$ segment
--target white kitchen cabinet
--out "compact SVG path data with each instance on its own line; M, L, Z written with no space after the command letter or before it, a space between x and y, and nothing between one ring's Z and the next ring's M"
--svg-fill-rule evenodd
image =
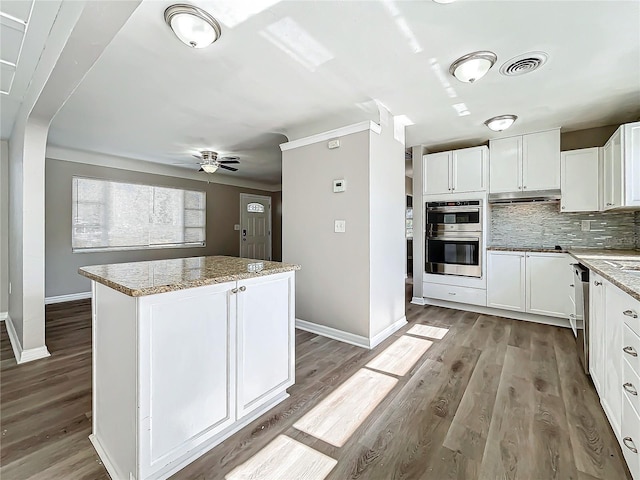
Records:
M525 267L526 271L526 312L563 318L568 318L570 314L572 305L570 298L573 292L573 271L571 267L572 261L568 255L539 252L526 253Z
M490 193L520 192L555 189L560 189L560 129L558 129L512 137L490 140L489 147L491 156L490 163Z
M508 251L489 251L487 263L487 306L504 309L562 318L568 318L571 308L571 298L572 271L570 266L572 262L567 254L550 252L531 253Z
M600 175L602 156L602 149L596 147L583 149L561 152L561 213L576 212L593 212L601 210L601 189Z
M526 283L525 254L522 252L514 252L492 251L488 252L487 265L487 281L488 285L487 292L487 306L517 311L525 311L526 307L525 299L526 293Z
M605 286L605 314L606 322L604 334L604 368L605 372L603 394L601 398L601 402L614 432L619 440L621 432L623 391L622 387L623 369L623 335L624 317L623 313L626 309L628 295L616 287L607 282Z
M606 210L623 207L640 207L640 121L629 124L621 125L607 142L604 148L603 189L603 208Z
M605 289L603 277L591 271L590 277L589 298L589 370L597 392L602 397L604 393L605 363L605 333L606 329L605 312Z
M237 325L238 344L237 357L237 388L238 396L237 403L238 417L242 417L279 394L286 388L293 384L295 371L294 344L295 337L293 315L293 302L294 276L285 274L238 281L238 288L240 293L237 297L238 320ZM291 318L290 322L281 322L282 318Z
M435 195L486 191L487 185L487 163L488 151L487 147L482 146L425 155L423 156L424 168L423 190L424 195Z

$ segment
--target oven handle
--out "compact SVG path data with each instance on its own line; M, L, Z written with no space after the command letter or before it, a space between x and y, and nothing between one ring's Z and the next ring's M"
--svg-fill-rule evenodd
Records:
M427 241L432 240L439 240L460 241L481 241L483 237L465 237L453 236L441 235L438 235L434 236L429 236L427 237Z
M443 213L452 212L458 212L462 211L471 212L480 212L482 208L478 207L474 207L454 206L449 207L427 207L427 211L434 212L445 212Z

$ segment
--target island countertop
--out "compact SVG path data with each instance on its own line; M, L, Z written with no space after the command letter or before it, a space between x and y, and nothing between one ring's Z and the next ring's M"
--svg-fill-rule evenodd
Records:
M87 266L79 268L78 273L88 278L129 296L136 297L157 294L213 284L228 282L302 269L299 265L270 261L224 256L208 256L161 260Z

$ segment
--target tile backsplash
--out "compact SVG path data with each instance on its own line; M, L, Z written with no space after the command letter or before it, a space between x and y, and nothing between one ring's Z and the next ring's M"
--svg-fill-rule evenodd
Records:
M560 202L528 202L526 203L498 204L489 204L489 226L488 245L493 246L520 247L551 247L558 245L565 247L613 248L626 249L640 248L640 212L605 212L560 213ZM590 220L590 231L581 231L582 220Z

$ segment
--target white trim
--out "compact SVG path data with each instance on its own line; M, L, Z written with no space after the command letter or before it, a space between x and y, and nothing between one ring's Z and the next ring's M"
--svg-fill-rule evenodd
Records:
M570 328L570 324L568 319L547 316L496 308L440 300L428 298L424 298L425 305L430 305L449 308L483 314L507 318L560 327Z
M45 305L52 304L60 303L79 300L92 298L91 290L87 292L82 292L71 294L59 295L57 296L45 297Z
M340 137L360 132L369 130L380 135L381 130L381 126L372 121L366 121L358 123L320 133L281 144L280 145L281 150L285 151L297 148Z
M46 158L50 159L132 171L187 179L227 185L245 188L249 188L272 192L282 190L281 184L274 185L255 181L231 177L227 175L203 175L193 170L156 162L80 150L52 146L48 145L46 149Z
M107 471L111 479L116 479L120 478L117 471L114 466L102 445L100 441L97 436L93 433L89 435L89 439L97 453L103 465Z
M412 297L412 299L410 302L411 304L420 305L422 306L427 305L424 298L422 297Z
M45 346L24 350L23 349L20 341L13 325L11 317L7 315L5 323L10 341L14 354L17 363L20 364L48 357L50 354Z
M8 317L8 312L0 312L0 322L5 321Z
M242 251L243 243L242 236L243 222L247 213L243 206L243 199L248 198L253 198L268 203L268 210L267 214L268 222L268 258L264 260L272 261L272 239L272 204L270 196L260 195L256 194L240 193L240 202L239 206L240 212L240 220L239 243L239 255L242 259Z
M402 316L401 318L374 336L370 341L370 348L374 348L387 338L405 325L407 324L406 316Z
M347 343L364 348L369 349L369 340L367 337L350 333L330 327L309 322L296 318L295 323L296 328L302 330Z

